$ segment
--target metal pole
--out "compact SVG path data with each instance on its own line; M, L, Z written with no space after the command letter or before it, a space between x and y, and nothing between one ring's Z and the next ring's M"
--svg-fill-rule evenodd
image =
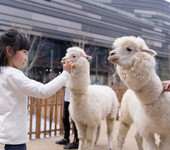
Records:
M97 85L98 83L98 54L96 54L96 81L95 81Z
M50 62L51 70L51 74L53 71L53 49L51 49L51 64Z

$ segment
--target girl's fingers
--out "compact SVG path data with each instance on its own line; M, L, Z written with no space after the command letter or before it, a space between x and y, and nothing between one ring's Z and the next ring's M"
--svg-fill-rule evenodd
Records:
M169 83L165 86L165 90L168 90L170 88L170 84Z
M67 60L66 63L68 65L70 65L72 61L71 60Z
M67 60L63 66L63 68L64 70L69 72L70 73L71 73L72 65L71 67L72 61L71 60Z

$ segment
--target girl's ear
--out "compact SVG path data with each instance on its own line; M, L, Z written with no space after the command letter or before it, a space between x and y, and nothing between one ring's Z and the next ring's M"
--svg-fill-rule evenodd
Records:
M11 57L11 55L12 57L14 53L11 47L9 46L6 47L6 52L7 56Z

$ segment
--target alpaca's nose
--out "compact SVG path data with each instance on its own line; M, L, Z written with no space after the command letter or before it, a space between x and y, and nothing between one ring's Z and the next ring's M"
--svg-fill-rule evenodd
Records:
M116 54L116 53L113 49L110 53L110 56L112 56Z

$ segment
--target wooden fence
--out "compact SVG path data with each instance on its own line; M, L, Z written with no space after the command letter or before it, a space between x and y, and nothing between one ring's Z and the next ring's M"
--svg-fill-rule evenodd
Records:
M44 138L53 136L62 135L63 133L62 113L63 109L64 94L65 90L63 87L60 91L59 91L54 95L50 97L45 99L41 99L30 97L29 100L29 138L31 139L40 138ZM126 87L122 86L118 86L116 87L112 87L112 89L116 92L119 102L121 101L123 95L126 90Z
M56 94L50 97L45 99L41 99L30 97L29 102L29 138L31 139L36 138L40 138L40 136L41 134L44 138L48 136L49 137L53 136L52 135L52 134L56 136L58 133L59 135L63 134L62 114L63 108L64 90L66 89L62 88L61 90L56 93Z

